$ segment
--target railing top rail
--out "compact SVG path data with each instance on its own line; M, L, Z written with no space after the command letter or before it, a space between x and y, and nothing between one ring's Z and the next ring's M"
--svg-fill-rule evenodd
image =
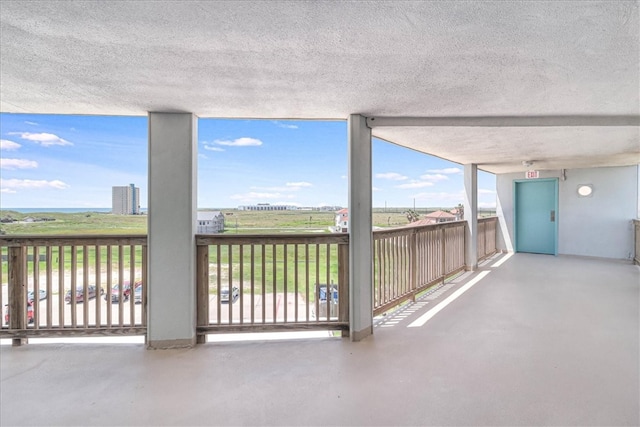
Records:
M422 230L444 229L460 227L465 225L466 221L449 221L447 222L416 226L409 225L390 229L374 230L373 233L374 239L378 239L402 235L406 235L418 232Z
M271 234L251 235L231 234L209 235L196 235L196 245L201 246L219 244L233 244L238 245L243 244L347 244L350 236L346 233L334 233L332 234Z
M87 245L147 245L147 235L36 235L2 235L0 238L0 247L44 246L69 246L74 245L78 246Z
M498 217L496 216L490 216L492 217L488 217L478 218L478 222L492 222L497 221Z

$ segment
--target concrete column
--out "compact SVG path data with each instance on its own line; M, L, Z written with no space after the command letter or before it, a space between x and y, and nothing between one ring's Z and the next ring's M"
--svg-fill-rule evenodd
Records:
M464 187L465 191L464 206L464 218L467 224L465 239L465 256L466 266L468 270L473 270L477 269L478 260L477 253L478 219L477 198L477 164L466 164L464 167Z
M197 116L186 113L149 113L149 153L148 210L148 319L147 342L148 348L172 348L193 346L196 340L195 257L195 234L197 213Z
M373 246L372 223L372 152L371 131L366 124L366 118L360 115L349 115L348 124L349 208L349 231L350 237L349 252L350 336L352 341L359 341L373 333Z

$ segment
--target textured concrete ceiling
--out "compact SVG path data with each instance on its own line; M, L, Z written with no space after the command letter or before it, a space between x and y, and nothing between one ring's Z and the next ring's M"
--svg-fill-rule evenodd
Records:
M638 126L606 126L606 117L640 117L639 9L637 1L571 2L419 2L191 1L179 2L131 1L127 2L5 1L0 2L0 111L5 112L125 115L143 115L150 111L185 111L204 117L343 119L354 113L379 117L574 116L605 117L604 126L496 127L441 126L437 127L375 127L374 136L461 163L478 162L484 170L499 172L522 170L521 160L537 160L541 169L640 163L640 134Z

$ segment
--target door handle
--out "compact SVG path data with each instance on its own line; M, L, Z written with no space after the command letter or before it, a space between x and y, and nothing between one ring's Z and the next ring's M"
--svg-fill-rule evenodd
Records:
M555 222L555 218L556 214L555 210L551 210L553 211L550 211L550 220L551 222Z

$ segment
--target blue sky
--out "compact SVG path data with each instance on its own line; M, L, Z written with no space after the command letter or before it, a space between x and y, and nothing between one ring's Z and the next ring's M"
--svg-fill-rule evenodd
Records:
M111 187L133 183L140 188L144 208L147 195L147 117L136 117L0 114L1 208L57 207L111 208ZM198 153L198 208L234 208L240 205L264 203L306 206L332 205L347 206L347 126L345 121L297 121L200 119ZM373 146L373 199L375 207L417 207L454 206L462 202L462 166L451 162L374 139ZM479 207L495 207L495 177L479 171Z

